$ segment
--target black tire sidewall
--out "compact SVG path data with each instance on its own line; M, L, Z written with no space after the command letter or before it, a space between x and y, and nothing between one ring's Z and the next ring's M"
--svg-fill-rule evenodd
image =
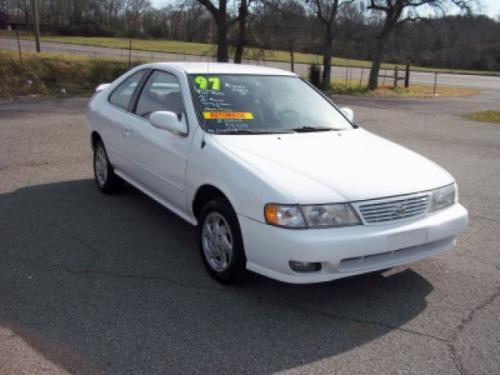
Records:
M246 259L240 227L236 214L231 206L227 201L220 199L209 201L203 208L200 215L200 220L198 228L199 246L200 253L204 264L209 273L213 278L222 283L227 283L244 280L246 273ZM216 212L222 215L229 225L233 241L233 255L229 266L224 272L219 272L213 269L209 264L207 260L203 249L202 238L203 225L206 217L210 212Z

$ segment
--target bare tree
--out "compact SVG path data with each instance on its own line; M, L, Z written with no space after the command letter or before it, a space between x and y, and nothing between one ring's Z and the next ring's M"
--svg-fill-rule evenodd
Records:
M141 31L143 23L142 19L147 11L151 8L151 4L149 0L127 0L125 3L125 17L127 21L128 29L129 33L133 31L132 35Z
M0 0L0 12L4 13L5 14L7 12L8 8L8 0Z
M305 11L299 3L293 0L291 1L287 1L282 3L279 9L280 17L281 22L277 24L278 28L275 32L276 37L281 39L280 45L283 47L288 48L290 55L290 70L295 71L295 52L301 48L305 44L304 37L304 33L307 33L307 23L305 17Z
M17 0L17 8L20 9L24 17L24 22L25 20L26 25L29 25L30 9L30 2L29 4L28 0Z
M217 62L229 62L228 47L228 40L227 36L229 27L228 21L227 6L227 0L218 0L220 6L216 7L210 0L196 0L201 4L208 10L213 17L215 21L217 28Z
M323 27L323 64L322 87L323 90L329 90L331 87L331 69L333 54L333 44L335 33L335 29L338 11L340 6L343 4L351 3L355 0L310 0L310 4Z
M243 54L244 48L247 42L247 27L248 11L248 7L251 1L252 0L240 0L240 4L238 12L238 37L235 51L234 62L237 63L241 63Z
M211 0L196 0L207 9L214 18L217 28L217 62L228 62L229 60L228 45L228 29L237 22L239 22L239 39L238 43L239 47L239 58L240 62L243 51L243 48L246 42L246 21L248 14L248 6L250 2L249 0L240 0L238 16L231 16L228 12L227 6L228 4L228 0L218 0L218 7L214 5Z
M420 18L416 12L416 8L424 6L430 7L436 10L441 10L449 3L453 4L462 9L469 9L470 4L475 0L371 0L367 9L384 13L382 29L376 37L368 86L371 91L378 87L378 77L385 44L389 35L392 33L395 28L403 23L410 21L414 21Z
M287 49L290 54L290 70L294 72L294 64L295 52L300 50L306 44L311 45L315 44L310 40L314 38L311 26L314 22L309 22L314 19L306 14L303 1L297 0L264 0L259 3L262 5L253 11L254 16L253 25L255 30L256 38L254 42L263 48L272 49Z

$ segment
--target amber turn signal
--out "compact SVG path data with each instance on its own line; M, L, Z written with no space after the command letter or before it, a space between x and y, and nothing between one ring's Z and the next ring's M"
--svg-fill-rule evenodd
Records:
M278 225L278 209L277 205L273 204L266 204L264 211L265 217L266 222L269 224Z

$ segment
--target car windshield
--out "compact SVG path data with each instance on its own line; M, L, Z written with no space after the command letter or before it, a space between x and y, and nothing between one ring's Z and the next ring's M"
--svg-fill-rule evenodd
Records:
M291 76L254 75L232 74L212 74L206 75L194 74L189 76L191 90L200 122L207 132L221 134L256 134L325 131L352 129L351 125L341 113L325 98L299 77Z

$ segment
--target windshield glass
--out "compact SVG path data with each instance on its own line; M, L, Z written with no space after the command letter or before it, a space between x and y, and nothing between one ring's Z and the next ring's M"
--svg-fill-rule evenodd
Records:
M204 75L196 74L189 77L191 90L200 122L207 132L220 134L243 133L248 134L339 130L352 129L351 125L334 106L300 78L292 76L276 76L256 75L216 74Z

